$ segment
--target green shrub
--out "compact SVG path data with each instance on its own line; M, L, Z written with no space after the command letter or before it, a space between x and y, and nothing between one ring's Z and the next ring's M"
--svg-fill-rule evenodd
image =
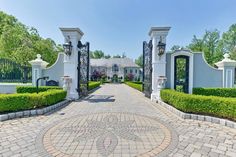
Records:
M34 93L30 93L10 94L1 94L0 97L0 113L13 112L23 110L27 110L31 109L44 107L47 106L52 105L65 99L66 95L66 91L54 89L55 90L48 90L44 92L39 93L39 94Z
M127 85L140 91L142 91L142 83L138 82L139 83L135 82L125 82L126 85L127 83Z
M236 99L234 98L227 98L212 96L192 95L178 92L173 90L168 89L165 89L161 90L161 99L165 102L184 112L191 113L201 114L205 115L209 115L217 117L230 119L236 121Z
M141 84L143 83L139 81L135 81L131 83L139 84Z
M227 97L236 97L236 88L193 88L193 94L200 95L212 96Z
M89 84L89 90L91 90L95 88L100 86L101 83L100 82L96 82L90 81Z
M36 93L37 92L37 88L34 86L17 86L17 93ZM55 86L39 86L38 91L40 92L44 92L50 89L63 89L61 87Z

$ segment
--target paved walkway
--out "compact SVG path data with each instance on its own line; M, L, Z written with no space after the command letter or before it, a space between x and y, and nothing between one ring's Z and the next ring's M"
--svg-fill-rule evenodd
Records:
M191 120L184 120L179 118L157 104L144 97L143 94L123 84L106 84L87 98L81 101L72 103L63 109L50 115L25 118L0 122L0 156L27 156L31 157L36 156L82 156L86 157L90 156L94 157L105 156L113 157L118 156L126 157L137 156L173 156L177 157L188 156L194 157L207 156L213 157L236 156L236 129L233 129L210 123Z

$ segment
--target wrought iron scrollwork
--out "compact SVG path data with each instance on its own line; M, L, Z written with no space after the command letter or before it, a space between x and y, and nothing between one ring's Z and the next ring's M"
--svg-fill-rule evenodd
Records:
M153 48L152 44L152 40L151 40L147 43L145 40L143 43L143 91L146 97L150 97L152 92L152 46Z
M81 41L79 41L77 47L79 48L78 55L78 86L77 90L79 94L79 96L86 96L88 93L89 74L89 43L87 42L86 44L82 44Z

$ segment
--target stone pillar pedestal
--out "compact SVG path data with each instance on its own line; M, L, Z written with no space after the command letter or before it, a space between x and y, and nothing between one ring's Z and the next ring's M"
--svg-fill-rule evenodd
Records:
M218 62L215 64L218 68L223 70L223 74L222 78L223 76L222 83L223 83L222 86L224 88L232 88L234 87L235 77L235 73L236 61L229 58L231 56L228 54L224 54L224 59L222 61Z
M160 90L158 87L158 80L160 76L165 77L166 77L166 56L165 52L164 54L160 56L158 55L159 51L157 47L157 46L160 40L162 43L166 43L166 38L170 29L170 27L152 27L150 31L149 30L149 35L151 38L153 47L152 50L152 89L151 100L153 101L157 101L160 97Z
M67 100L74 99L70 97L70 91L72 82L72 78L71 78L68 76L64 76L63 78L62 76L63 84L63 90L67 91L67 96L66 98Z
M160 91L164 88L165 88L165 84L167 80L168 79L164 76L159 76L157 80L157 91L155 100L157 100L157 101L161 99L160 95Z
M46 66L50 63L46 63L48 62L42 60L41 57L41 55L39 54L37 54L37 58L34 60L28 62L32 65L32 85L35 86L36 86L36 82L38 78L42 77L42 70L46 68ZM39 81L39 85L41 85L41 81Z
M83 32L78 28L60 28L65 40L65 42L69 42L69 40L72 44L72 52L70 56L65 55L64 60L64 76L68 76L68 77L72 78L71 83L71 87L69 92L68 97L74 99L78 99L79 97L79 95L77 91L78 85L78 69L77 71L78 63L78 49L77 45L79 40L80 40L83 35Z

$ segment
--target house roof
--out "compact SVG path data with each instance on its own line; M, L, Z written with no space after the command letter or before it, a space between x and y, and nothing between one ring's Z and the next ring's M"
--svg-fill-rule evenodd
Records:
M133 62L133 60L129 58L111 58L107 59L104 58L100 59L90 59L90 65L93 66L98 66L111 67L115 64L119 65L117 66L126 67L135 67L139 68L139 66Z

